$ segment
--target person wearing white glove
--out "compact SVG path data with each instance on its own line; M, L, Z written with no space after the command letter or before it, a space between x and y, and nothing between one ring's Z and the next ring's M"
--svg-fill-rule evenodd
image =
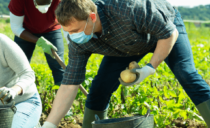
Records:
M120 83L125 86L131 86L135 84L139 84L141 82L147 77L150 75L153 75L155 72L155 70L153 66L149 63L147 65L142 68L137 68L131 69L131 72L136 74L137 76L136 80L135 81L131 83L127 83L123 82L123 81L120 77L119 79Z
M12 123L12 128L33 128L38 124L41 114L42 110L42 106L40 97L37 90L35 83L35 76L34 72L31 68L29 63L25 55L19 46L13 41L5 35L4 34L0 34L0 87L0 107L9 106L13 105L15 101L15 106L17 109L16 113L14 115Z
M18 93L15 89L11 88L4 87L0 88L0 100L1 100L3 104L7 104L11 102L11 101L15 99L15 98L18 94Z
M96 53L104 55L98 71L91 84L90 90L86 102L82 128L92 128L91 122L95 120L95 114L101 113L99 119L106 119L109 104L112 94L116 91L120 84L119 78L122 71L133 61L139 62L145 56L149 53L153 53L149 63L141 69L134 69L133 72L137 73L138 76L136 81L131 85L138 84L150 75L154 74L157 67L158 67L164 60L196 106L210 128L210 87L197 72L193 60L193 56L190 44L184 24L181 18L179 11L172 6L165 0L143 0L139 1L119 0L99 0L94 3L90 0L86 0L82 2L78 2L77 0L62 0L55 12L58 21L62 26L65 31L69 32L69 62L63 76L62 83L53 102L53 107L46 121L58 126L58 124L70 107L77 94L78 85L85 81L86 67L88 60L92 53Z

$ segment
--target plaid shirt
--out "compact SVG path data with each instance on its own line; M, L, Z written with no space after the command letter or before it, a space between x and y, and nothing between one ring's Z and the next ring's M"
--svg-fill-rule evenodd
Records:
M77 44L70 40L69 47L69 62L63 77L62 84L67 85L76 85L80 84L85 80L86 66L88 59L92 53L97 53L108 56L113 56L124 57L144 54L156 46L158 39L165 39L170 37L176 26L173 23L175 16L175 12L173 8L169 3L164 0L99 0L94 3L97 5L97 10L101 21L102 27L102 32L101 36L97 39L93 38L88 42L84 44Z

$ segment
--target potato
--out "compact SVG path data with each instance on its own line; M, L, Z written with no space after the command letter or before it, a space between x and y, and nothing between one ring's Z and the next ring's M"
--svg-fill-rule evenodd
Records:
M133 61L129 63L129 67L128 67L130 70L136 68L140 68L137 62L135 61Z
M122 71L120 75L121 79L126 83L131 83L135 81L136 79L136 74L131 72L129 69L125 69L127 70Z

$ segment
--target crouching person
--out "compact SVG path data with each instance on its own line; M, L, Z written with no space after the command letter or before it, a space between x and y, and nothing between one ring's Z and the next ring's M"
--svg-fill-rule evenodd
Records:
M19 46L9 38L5 35L0 33L0 88L0 100L1 98L0 106L7 105L12 105L13 101L15 101L15 105L17 109L16 113L14 115L12 123L12 128L33 128L38 124L42 110L42 107L40 97L37 90L35 83L35 76L25 55Z

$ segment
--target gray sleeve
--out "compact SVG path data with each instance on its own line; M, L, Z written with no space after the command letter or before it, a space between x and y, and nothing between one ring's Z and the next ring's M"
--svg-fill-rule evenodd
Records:
M34 72L31 68L29 62L26 57L24 53L20 47L13 41L5 35L4 34L0 34L0 39L4 55L5 60L8 66L16 73L19 78L18 82L15 84L18 85L23 89L23 95L25 91L25 90L31 86L34 86L35 76Z

